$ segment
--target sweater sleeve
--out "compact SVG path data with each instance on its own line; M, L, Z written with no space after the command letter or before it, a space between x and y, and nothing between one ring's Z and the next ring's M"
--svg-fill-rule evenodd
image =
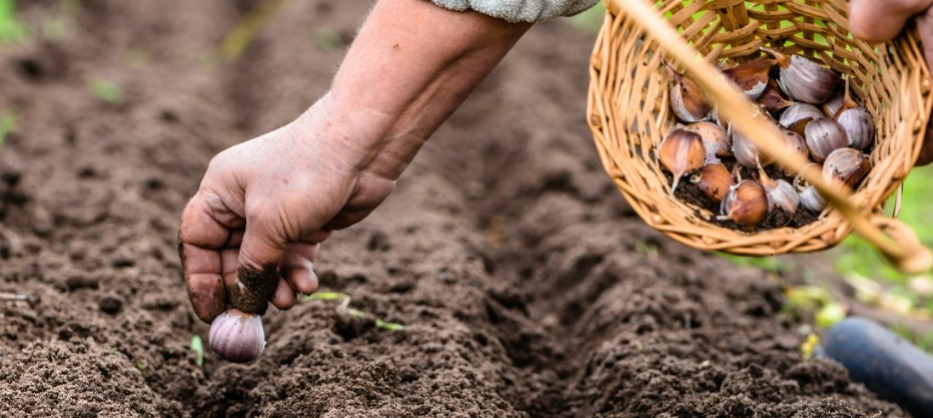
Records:
M567 16L579 13L595 5L600 0L431 0L437 5L444 8L457 11L473 10L493 17L503 19L510 22L537 22L560 16Z

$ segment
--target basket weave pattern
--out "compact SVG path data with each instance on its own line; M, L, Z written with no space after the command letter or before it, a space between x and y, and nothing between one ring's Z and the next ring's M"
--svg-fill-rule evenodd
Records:
M749 1L715 0L704 1L664 0L655 2L657 8L691 45L711 63L724 59L737 63L759 56L759 47L768 47L806 56L850 77L852 90L874 118L877 131L871 154L872 170L850 199L858 206L880 211L884 200L894 192L912 167L920 151L927 117L933 104L928 73L916 35L911 32L886 45L872 45L856 39L847 31L847 2L842 0L769 0ZM692 247L750 255L766 255L823 250L838 243L851 232L850 222L830 207L816 221L800 228L780 228L747 233L720 226L710 221L714 213L670 196L670 186L655 155L656 146L677 121L669 111L668 96L669 73L664 70L661 59L669 60L660 44L634 22L614 13L612 0L592 56L588 110L590 126L604 167L626 199L646 223L674 239Z

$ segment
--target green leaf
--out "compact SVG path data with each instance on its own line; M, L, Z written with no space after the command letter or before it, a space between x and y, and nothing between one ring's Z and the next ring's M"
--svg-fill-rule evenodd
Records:
M845 309L840 303L832 302L822 307L817 313L815 317L815 321L817 326L825 328L828 328L845 319L846 315Z
M191 340L190 345L191 349L196 353L196 363L199 367L203 367L204 361L204 354L205 350L204 345L202 339L199 335L194 335Z
M117 103L122 101L123 95L122 89L114 83L100 77L96 77L91 80L89 88L92 94L104 101L110 103Z
M31 32L29 27L17 19L15 11L15 0L0 0L0 44L7 43L15 43L23 41L29 38Z
M5 139L8 134L15 131L17 127L16 118L15 113L11 110L5 110L0 116L0 145L2 145Z
M320 300L324 301L330 301L343 299L348 296L340 292L324 291L320 291L303 297L303 301L308 301Z
M404 325L398 323L386 322L380 319L375 319L375 327L383 329L390 331L399 331L405 329Z
M137 360L136 364L136 368L140 370L141 371L145 371L147 368L147 366L143 360Z

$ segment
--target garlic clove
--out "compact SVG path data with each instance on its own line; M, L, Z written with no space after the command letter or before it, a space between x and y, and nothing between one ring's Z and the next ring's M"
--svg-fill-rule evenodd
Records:
M702 168L706 160L706 154L701 137L697 133L678 128L671 131L662 141L658 149L658 157L663 167L673 174L673 182L671 188L671 195L675 191L681 177Z
M799 198L800 206L809 211L817 213L821 212L825 209L827 202L823 196L812 186L808 186L799 193Z
M815 105L800 103L794 103L786 108L779 118L779 124L784 127L794 131L801 135L804 135L804 129L809 122L816 119L824 117L823 113Z
M670 86L670 108L677 118L686 123L690 123L708 119L714 107L709 103L699 86L691 79L671 69L673 75Z
M795 188L789 183L782 179L773 180L766 175L762 169L760 182L766 193L769 206L768 208L769 212L775 209L780 209L789 214L794 214L799 204L799 196Z
M804 159L809 158L809 150L807 146L806 141L803 136L793 131L786 129L782 129L784 144L785 148L789 153L798 155ZM795 174L794 172L783 167L782 168L783 174L790 176Z
M780 90L775 81L771 80L768 84L765 90L757 99L757 103L771 114L776 115L786 108L794 104L794 103L784 98L781 94Z
M749 168L753 168L765 167L771 164L772 160L759 152L756 146L744 135L737 130L731 130L732 140L732 152L739 164Z
M841 126L837 122L827 118L819 118L808 123L805 129L805 138L811 156L814 161L818 163L822 163L830 153L837 149L846 147L849 143L845 132Z
M231 309L217 316L211 324L209 335L209 343L213 351L226 360L238 363L246 363L255 360L263 352L266 342L261 317L258 315L248 314L236 309Z
M757 225L764 217L767 214L769 206L766 193L763 187L757 182L750 180L743 180L732 187L721 202L719 220L731 220L737 224L742 226L749 227Z
M731 146L731 140L725 130L715 123L706 121L700 121L688 125L683 128L688 131L696 133L701 137L705 151L707 155L706 160L706 164L715 163L719 161L717 157L726 157L732 155Z
M870 172L871 168L867 155L858 150L850 148L841 148L832 152L826 159L823 164L822 173L823 177L827 182L834 183L842 183L846 185L850 188L855 189L859 182Z
M874 126L872 118L868 111L863 106L844 110L838 115L837 120L845 132L847 137L847 146L858 149L864 149L872 143L874 138Z
M721 202L735 182L728 169L721 163L708 164L691 177L691 182L695 183L700 191L709 199L714 202Z
M840 78L831 70L809 59L799 55L788 55L769 48L760 48L776 58L780 70L780 77L777 83L785 93L792 99L812 104L821 104L831 99L839 84Z
M842 107L844 103L845 97L844 95L836 95L820 107L826 117L835 119L837 114Z
M766 89L769 81L769 72L776 62L774 58L761 57L722 71L727 77L743 91L750 100L755 100L759 98Z

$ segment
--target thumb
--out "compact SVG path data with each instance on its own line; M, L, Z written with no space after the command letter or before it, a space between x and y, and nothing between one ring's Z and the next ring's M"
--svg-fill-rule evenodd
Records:
M857 37L868 42L883 42L891 40L899 34L908 20L915 15L926 10L933 4L933 0L852 0L849 4L849 12L850 30Z
M285 235L279 232L276 221L262 216L248 217L242 242L240 246L236 281L228 287L228 300L236 308L244 312L262 315L266 310L268 302L272 300L281 277L279 266L284 254L286 240Z

